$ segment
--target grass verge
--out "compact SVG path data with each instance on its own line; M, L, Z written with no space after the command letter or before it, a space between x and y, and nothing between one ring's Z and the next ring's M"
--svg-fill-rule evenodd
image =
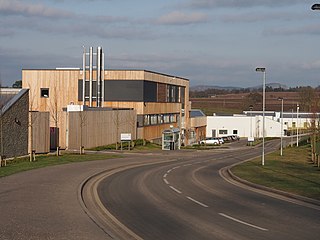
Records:
M310 145L306 145L301 147L286 148L283 152L283 156L280 156L279 151L265 156L265 166L261 166L261 158L259 158L243 163L232 168L232 172L239 177L251 182L272 188L320 200L320 169L313 165L310 160Z
M6 167L0 167L0 177L11 175L16 173L33 169L41 168L49 166L64 164L76 162L80 162L98 160L103 160L113 158L117 158L121 157L117 155L101 154L86 154L82 155L76 154L65 154L61 156L50 155L46 155L36 156L36 161L32 162L29 161L29 157L15 159L9 162Z

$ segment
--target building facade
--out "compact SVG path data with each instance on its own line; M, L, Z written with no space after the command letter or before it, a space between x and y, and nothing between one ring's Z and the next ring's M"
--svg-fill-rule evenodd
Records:
M85 80L85 91L83 91L83 74L88 74L88 78L91 73L85 73L79 69L64 69L38 70L24 69L22 72L22 87L30 89L30 111L50 112L50 126L59 128L60 133L59 144L62 148L66 148L66 140L64 132L66 128L66 120L63 113L66 109L67 105L85 105L93 107L107 107L115 109L125 108L134 109L137 115L137 138L152 140L161 139L162 131L173 126L180 129L187 143L189 137L185 134L189 128L189 81L186 79L144 70L109 70L104 72L103 89L99 102L96 91L97 81L89 81Z
M263 115L262 111L246 111L242 114L236 114L228 116L215 115L207 117L207 122L206 137L220 137L230 135L237 135L241 137L246 137L261 138L263 135ZM284 113L272 111L265 111L265 137L278 137L292 135L297 133L300 134L308 132L310 129L312 121L319 118L319 114L292 112L284 112Z

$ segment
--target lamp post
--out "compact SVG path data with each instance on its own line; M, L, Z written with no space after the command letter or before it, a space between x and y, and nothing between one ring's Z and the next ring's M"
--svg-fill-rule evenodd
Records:
M252 115L253 105L251 105L249 106L250 114L250 137L252 138L253 137L252 130Z
M256 67L256 72L262 72L263 74L263 116L262 137L262 166L264 166L265 158L265 94L266 76L266 69L262 67L258 67L257 69Z
M320 4L313 4L311 8L313 10L320 10Z
M290 110L292 110L291 121L291 147L293 147L293 108Z
M279 101L281 101L281 131L280 140L281 138L280 143L280 156L283 156L283 100L285 99L281 98L278 98Z
M296 145L298 148L299 144L299 130L298 126L299 112L299 104L297 104L297 117L296 130L297 134L296 139Z

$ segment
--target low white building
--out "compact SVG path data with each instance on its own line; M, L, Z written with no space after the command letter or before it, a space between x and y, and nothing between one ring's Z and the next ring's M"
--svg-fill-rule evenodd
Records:
M241 114L236 114L228 116L224 115L219 115L207 116L207 124L206 137L219 137L231 135L237 135L241 137L248 137L261 138L263 135L263 120L262 111L248 111ZM281 137L281 131L283 136L287 135L288 131L296 132L296 130L301 131L305 130L311 126L311 122L315 115L310 113L306 113L286 112L283 113L283 119L281 119L281 112L267 111L265 113L265 137ZM281 126L282 122L283 124L282 129Z

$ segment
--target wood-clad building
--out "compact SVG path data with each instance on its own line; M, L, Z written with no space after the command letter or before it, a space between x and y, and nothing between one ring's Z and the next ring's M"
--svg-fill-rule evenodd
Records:
M67 138L68 134L66 109L68 105L86 105L90 107L121 109L134 109L136 114L135 118L136 138L159 141L164 130L171 127L180 128L184 144L189 144L190 132L190 124L189 113L190 109L189 96L189 80L184 78L143 70L104 70L99 72L85 67L82 69L22 69L22 87L30 89L29 111L50 112L50 127L54 127L59 129L59 145L63 148L69 148ZM117 136L119 141L121 136Z

